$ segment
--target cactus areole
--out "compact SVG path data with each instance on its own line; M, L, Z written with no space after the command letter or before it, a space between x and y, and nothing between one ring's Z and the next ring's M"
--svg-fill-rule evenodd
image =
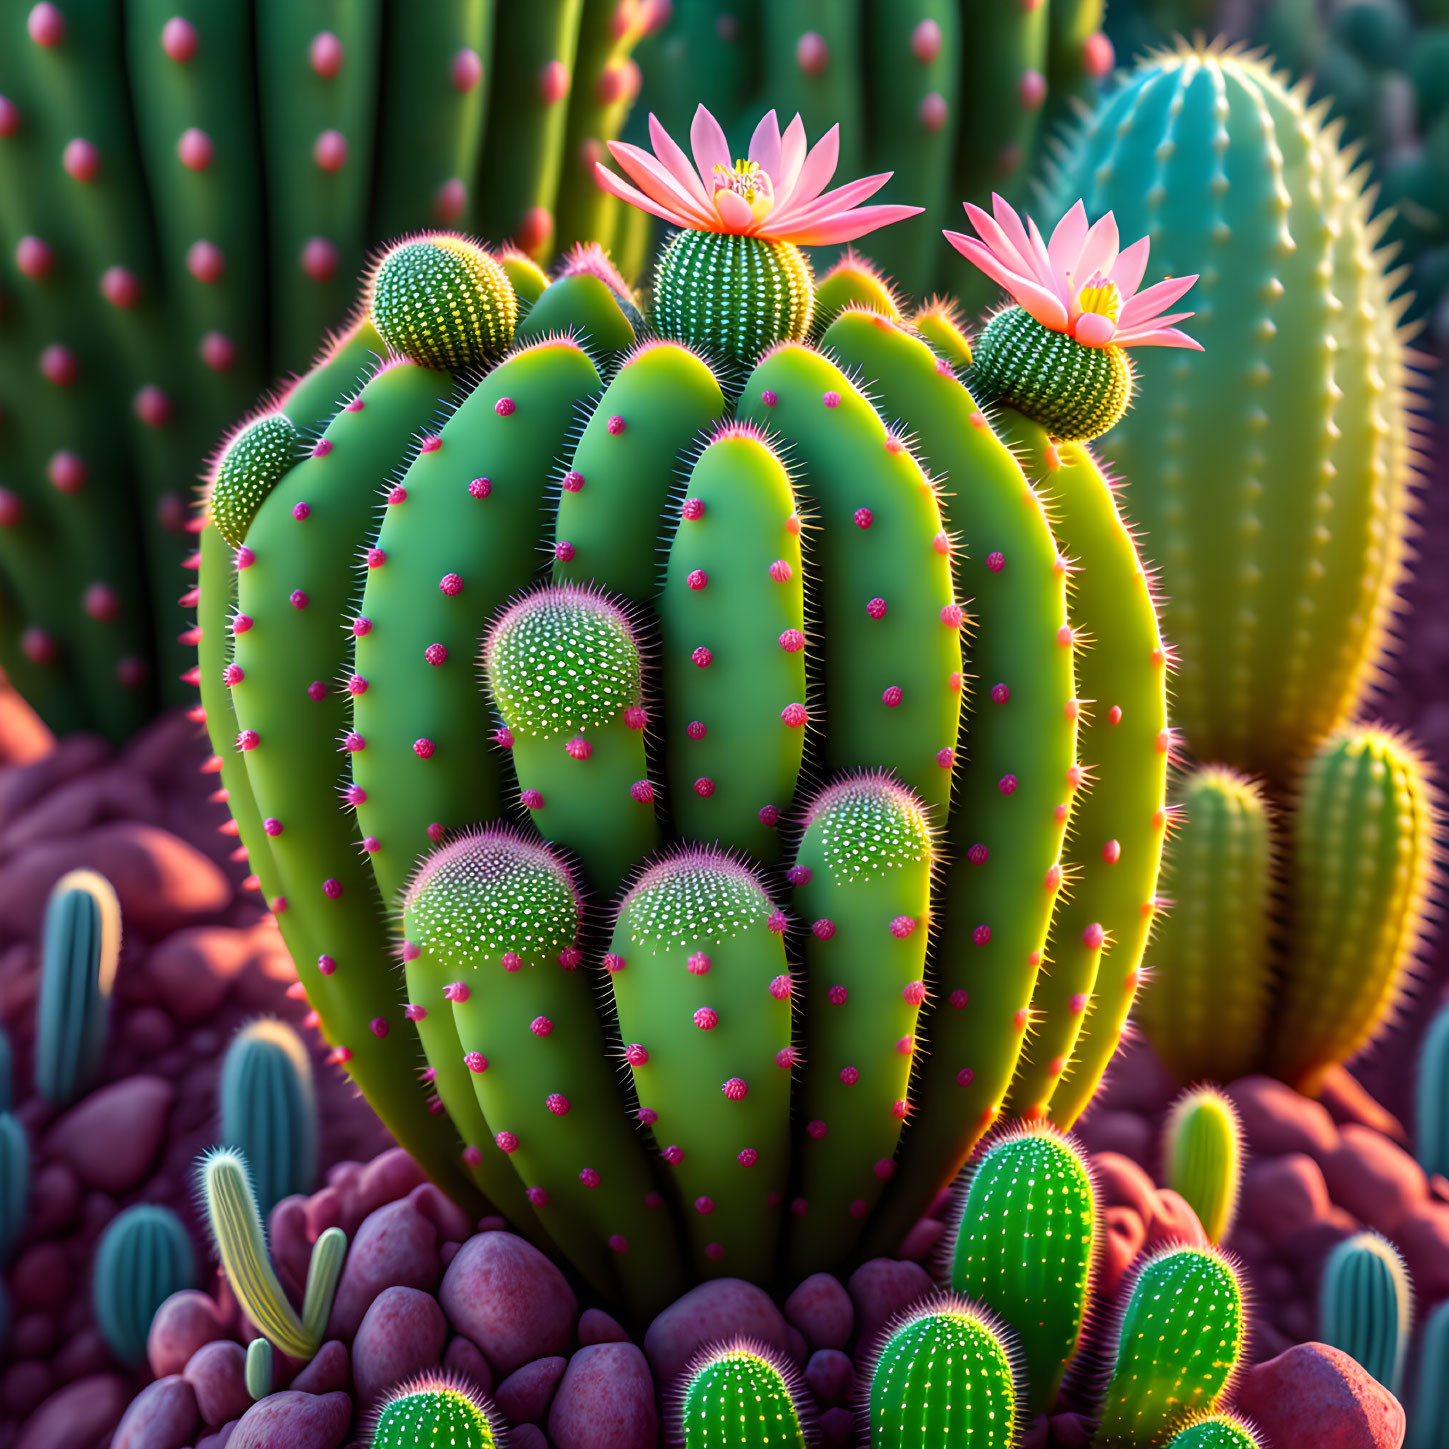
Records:
M554 280L464 238L436 232L398 242L369 273L364 318L218 457L201 551L202 679L222 778L256 877L283 931L330 1054L432 1177L475 1212L496 1211L635 1323L711 1275L771 1283L781 1262L834 1272L857 1253L891 1252L1004 1111L1026 1044L1079 782L1076 624L1103 661L1090 686L1131 718L1102 764L1120 809L1092 821L1129 865L1084 874L1074 902L1091 936L1026 1096L1032 1114L1069 1126L1111 1057L1136 982L1163 835L1165 659L1133 542L1089 453L1057 453L1040 426L1005 408L992 423L958 375L971 350L942 303L909 322L866 261L827 277L821 317L804 248L854 239L915 209L864 205L884 174L825 191L837 160L837 130L807 149L802 122L760 121L743 161L701 108L686 153L655 123L652 154L616 144L603 189L680 227L661 260L650 318L600 249L575 252ZM1076 245L1130 297L1147 258L1083 222ZM1068 612L1066 557L1088 579L1080 621ZM1071 492L1055 533L1037 490ZM982 689L965 688L967 628ZM277 1313L273 1342L306 1336ZM1107 983L1101 1011L1086 1012L1094 978ZM1054 1089L1080 1061L1065 1102Z

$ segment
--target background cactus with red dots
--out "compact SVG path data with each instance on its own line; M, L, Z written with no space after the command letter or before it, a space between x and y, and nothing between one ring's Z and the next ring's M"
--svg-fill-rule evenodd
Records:
M647 231L593 184L592 162L622 125L640 88L633 47L663 15L655 0L558 0L540 10L489 1L317 0L43 0L6 6L0 21L0 407L0 666L55 730L93 728L124 740L162 703L178 703L198 630L196 589L178 583L178 566L194 544L187 531L189 497L217 431L278 375L305 365L323 329L344 324L355 277L372 243L406 228L466 224L522 249L508 264L521 282L532 264L583 240L605 240L630 274L643 263Z

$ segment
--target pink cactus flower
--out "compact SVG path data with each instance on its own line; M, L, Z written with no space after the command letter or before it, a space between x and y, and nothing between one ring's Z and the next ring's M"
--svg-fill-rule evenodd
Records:
M803 123L797 114L782 134L775 110L769 111L754 130L747 159L733 159L722 128L702 104L695 113L690 136L694 164L651 113L649 125L654 154L628 143L609 141L609 151L634 184L596 162L597 183L607 192L678 227L699 231L755 236L762 240L807 245L839 244L919 213L922 208L897 205L859 205L883 186L894 173L879 173L825 192L838 163L839 127L833 127L808 152Z
M1079 199L1056 226L1047 242L1029 216L1025 224L1012 206L993 193L993 216L968 202L964 208L980 239L949 231L943 233L956 250L1005 289L1022 308L1044 326L1092 347L1172 346L1202 350L1200 344L1173 325L1195 315L1189 311L1166 313L1196 282L1197 274L1165 280L1138 291L1148 261L1149 239L1145 236L1120 251L1117 225L1111 211L1089 226L1084 205Z

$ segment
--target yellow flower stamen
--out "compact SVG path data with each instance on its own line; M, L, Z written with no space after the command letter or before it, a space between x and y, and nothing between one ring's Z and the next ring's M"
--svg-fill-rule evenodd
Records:
M1091 312L1102 316L1115 323L1118 319L1121 302L1119 291L1113 282L1094 276L1079 294L1079 304L1082 312Z
M732 191L753 205L759 195L772 200L772 186L768 174L761 171L757 163L746 159L736 159L733 169L717 162L713 170L715 187Z

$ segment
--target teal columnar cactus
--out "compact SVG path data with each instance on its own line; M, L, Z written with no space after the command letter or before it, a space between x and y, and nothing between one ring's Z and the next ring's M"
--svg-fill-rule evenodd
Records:
M934 1449L943 1445L968 1445L985 1449L1009 1449L1016 1441L1018 1415L1022 1406L1009 1341L997 1324L969 1302L947 1297L911 1311L902 1322L888 1330L871 1370L868 1404L870 1443L878 1449Z
M1417 1160L1427 1175L1449 1175L1449 1009L1441 1008L1433 1019L1421 1045L1416 1075L1415 1120L1415 1147Z
M224 1056L219 1087L221 1141L243 1153L250 1167L260 1209L265 1215L283 1197L312 1191L317 1174L318 1122L311 1063L305 1044L289 1026L276 1019L260 1019L239 1030Z
M134 1368L145 1361L147 1340L154 1313L171 1294L196 1285L195 1254L185 1227L171 1210L151 1205L140 1205L123 1211L108 1225L98 1247L93 1270L92 1298L97 1324L108 1346L121 1362Z
M686 1372L676 1403L679 1438L685 1449L712 1449L718 1445L733 1449L804 1449L810 1441L802 1405L806 1400L794 1370L765 1346L739 1341L705 1349Z
M1095 1201L1091 1177L1080 1150L1050 1128L1033 1128L1007 1137L986 1150L971 1171L952 1256L951 1289L996 1314L1012 1333L1019 1354L1021 1403L1029 1419L1048 1409L1080 1345L1098 1249Z
M1115 1359L1102 1406L1099 1432L1093 1442L1099 1449L1164 1444L1197 1413L1212 1410L1224 1395L1235 1373L1244 1342L1245 1312L1241 1287L1233 1265L1216 1250L1176 1247L1147 1260L1139 1270L1117 1332Z
M28 1137L22 1124L7 1111L0 1114L0 1263L9 1257L24 1226L31 1175L31 1151Z
M1165 1158L1167 1182L1194 1209L1210 1241L1220 1244L1230 1233L1238 1206L1243 1148L1241 1128L1236 1110L1226 1095L1206 1085L1183 1094L1174 1104L1165 1127Z
M1449 1359L1449 1303L1442 1303L1429 1314L1420 1337L1415 1391L1409 1402L1407 1449L1442 1449L1449 1440L1449 1380L1444 1371Z
M246 1160L231 1148L217 1148L202 1157L198 1169L198 1195L221 1265L246 1318L280 1351L305 1362L311 1359L322 1342L347 1249L346 1235L337 1227L327 1228L313 1244L301 1314L292 1307L271 1265L262 1221Z
M35 1084L38 1094L56 1105L68 1104L89 1087L100 1070L107 1037L111 997L119 960L122 926L120 905L113 888L105 878L92 870L76 870L61 877L52 890L43 925L41 984L36 1027Z
M437 0L421 10L374 0L340 7L331 0L175 0L106 7L70 0L15 3L0 23L0 187L12 201L0 222L0 282L8 299L0 333L0 392L6 416L0 499L0 665L56 729L97 728L123 740L161 703L177 703L197 630L195 589L178 587L175 571L189 549L186 490L213 438L273 376L304 365L319 333L343 322L358 271L377 240L410 229L469 224L542 258L577 241L614 241L631 277L643 268L645 232L593 183L592 162L623 125L640 87L631 52L663 14L652 0L560 0L544 13L505 14L489 0Z
M1182 1429L1169 1440L1167 1449L1262 1449L1262 1442L1247 1424L1233 1416L1214 1414L1198 1420Z
M458 1449L494 1449L498 1441L492 1409L472 1385L447 1375L427 1375L408 1382L389 1392L374 1413L368 1443L372 1449L431 1449L444 1443Z
M8 1034L0 1028L0 1112L9 1112L14 1104L14 1062L13 1051Z
M1347 1353L1392 1393L1399 1394L1413 1311L1412 1286L1403 1260L1392 1244L1375 1232L1360 1232L1338 1243L1324 1263L1319 1290L1319 1334L1323 1341Z

